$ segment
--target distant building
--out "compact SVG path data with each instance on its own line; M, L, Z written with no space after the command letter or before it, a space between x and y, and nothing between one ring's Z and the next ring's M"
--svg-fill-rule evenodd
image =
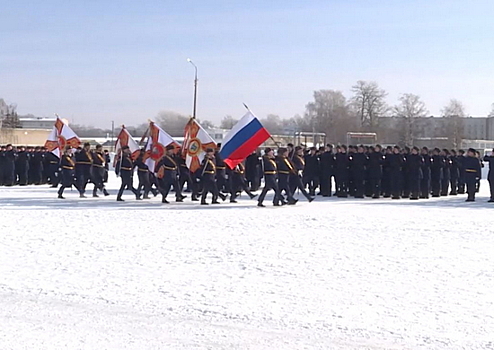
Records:
M54 124L56 120L56 118L46 118L30 116L22 116L18 118L22 129L40 129L44 130L48 129L52 129Z

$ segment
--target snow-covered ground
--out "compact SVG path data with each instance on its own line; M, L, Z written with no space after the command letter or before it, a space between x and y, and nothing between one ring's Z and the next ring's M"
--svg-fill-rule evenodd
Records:
M0 349L389 349L494 349L494 205L487 203L488 184L484 182L476 203L465 203L463 196L418 201L320 199L310 204L302 200L297 206L274 208L267 199L267 209L258 208L244 196L239 203L205 207L190 202L161 205L159 197L148 201L136 202L130 192L124 196L126 203L116 203L115 196L118 180L111 178L111 198L79 199L75 191L66 191L67 200L57 200L55 190L46 187L0 188Z

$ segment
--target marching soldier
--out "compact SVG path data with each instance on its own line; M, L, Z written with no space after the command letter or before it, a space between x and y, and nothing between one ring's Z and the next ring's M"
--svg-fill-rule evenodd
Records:
M137 189L139 193L143 191L143 199L150 199L149 192L151 192L156 196L158 192L154 189L152 187L150 179L150 171L147 164L145 163L144 158L145 154L145 150L141 149L138 157L134 163L134 167L137 168L138 179L139 183Z
M109 167L110 161L111 163L111 158L108 150L104 150L105 166L104 165L105 171L103 181L105 183L109 182L108 181Z
M315 197L315 191L319 185L319 158L317 154L317 150L316 147L311 147L309 153L305 155L304 159L305 161L305 167L303 171L303 180L304 186L308 186L310 195Z
M304 171L305 165L305 161L303 155L304 151L302 147L298 146L294 148L294 153L291 159L291 163L294 169L294 172L291 172L289 181L290 189L293 195L297 189L300 191L309 202L313 202L314 198L310 196L303 184L302 175L301 175Z
M133 165L132 161L130 157L130 150L128 146L123 146L122 151L115 170L117 174L121 177L121 186L118 192L116 201L124 201L122 197L124 190L128 189L132 191L136 197L136 200L141 200L141 196L139 192L133 186Z
M60 160L56 155L51 152L46 152L45 155L45 166L47 167L47 171L49 180L48 182L51 186L53 188L57 188L60 180L59 179L59 172Z
M83 149L76 153L75 157L76 163L75 172L76 170L76 176L78 187L80 194L80 198L86 198L85 193L86 186L91 178L91 169L93 162L93 158L90 149L90 143L85 143Z
M217 146L214 156L216 169L216 183L219 192L224 192L222 191L228 192L227 186L226 169L226 165L220 154L221 144L222 143L218 143Z
M60 161L61 173L61 186L58 191L58 199L66 199L63 197L63 193L66 188L71 188L74 184L77 189L74 176L75 174L75 163L73 159L73 155L72 155L70 146L66 146L66 147Z
M109 194L106 189L104 183L105 171L106 173L105 167L106 163L105 156L102 150L102 146L98 144L96 147L95 152L93 152L92 157L91 179L94 184L93 197L98 197L97 193L98 189L102 191L105 196L108 196Z
M296 171L290 162L288 158L288 149L284 148L280 148L278 151L278 155L276 163L278 172L278 184L280 193L285 191L288 200L288 204L292 205L296 204L298 200L294 199L292 195L292 191L290 189L289 182L290 176L296 174Z
M157 176L159 184L160 184L159 189L162 195L162 203L169 203L166 198L173 184L175 192L176 202L183 202L184 196L182 196L181 189L179 185L178 178L178 166L173 156L175 147L172 145L168 145L166 148L166 153L163 157L159 162L157 166Z
M245 166L241 163L240 163L230 172L231 176L231 190L230 203L237 203L236 199L239 192L241 193L242 190L246 192L250 198L250 199L254 199L257 195L252 193L250 190L245 177Z
M207 196L208 192L212 194L212 204L221 204L218 202L218 198L220 195L216 182L216 166L214 160L214 155L215 151L211 148L206 149L206 154L202 162L201 174L201 180L203 184L203 189L201 197L201 205L209 205L206 201Z
M277 171L277 165L274 158L274 151L269 147L265 149L265 154L262 159L264 172L265 184L263 189L259 197L258 204L259 207L264 207L263 202L268 191L272 190L274 191L273 204L275 206L280 206L282 202L284 202L280 193L276 179Z

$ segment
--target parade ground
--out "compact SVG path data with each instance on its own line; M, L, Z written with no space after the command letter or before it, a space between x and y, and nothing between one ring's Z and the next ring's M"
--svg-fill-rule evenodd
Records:
M465 203L466 195L426 200L356 199L317 198L310 204L301 196L296 206L273 207L267 199L265 208L260 208L244 194L238 203L202 206L188 198L182 203L161 204L161 196L137 202L130 191L124 195L125 202L115 202L119 180L111 173L108 197L80 199L76 190L64 192L65 200L57 199L56 189L43 186L0 188L0 349L334 349L494 349L494 203L487 203L489 187L484 179L475 203Z

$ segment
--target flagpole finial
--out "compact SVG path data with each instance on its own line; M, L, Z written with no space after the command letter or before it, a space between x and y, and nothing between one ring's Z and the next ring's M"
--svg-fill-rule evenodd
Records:
M243 102L244 107L249 111L250 111L249 107L244 103Z
M53 114L58 118L59 118L59 115L56 113Z

